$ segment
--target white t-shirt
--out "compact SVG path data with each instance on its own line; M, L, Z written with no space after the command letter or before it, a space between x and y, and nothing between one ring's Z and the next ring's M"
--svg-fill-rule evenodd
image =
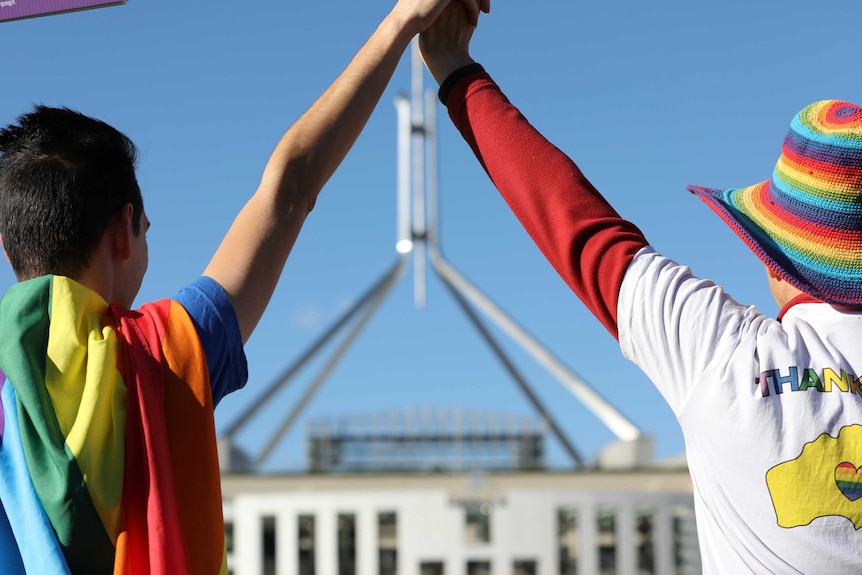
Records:
M704 573L728 575L777 573L832 574L862 573L862 427L862 336L862 312L844 312L820 302L792 305L780 322L762 315L755 307L739 305L715 283L694 277L689 270L646 247L635 256L624 277L618 303L619 340L624 355L643 369L665 398L681 423L694 490L695 506Z

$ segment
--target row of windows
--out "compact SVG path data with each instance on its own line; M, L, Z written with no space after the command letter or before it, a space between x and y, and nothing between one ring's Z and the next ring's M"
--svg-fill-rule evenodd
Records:
M623 544L634 548L638 575L654 575L656 571L655 511L652 507L644 506L636 509L633 533L620 533L617 524L617 510L612 506L602 506L596 512L596 549L600 575L617 575L617 547ZM562 507L557 510L557 537L558 575L578 575L580 562L583 555L580 538L580 519L577 507ZM691 557L687 554L696 545L691 510L685 506L672 511L672 526L674 575L684 575L691 570ZM379 575L397 575L397 516L395 512L384 512L377 515L377 542ZM337 518L338 575L356 575L356 515L351 513L341 513ZM490 518L493 510L489 503L464 504L465 531L465 545L489 544L492 538ZM315 554L315 516L308 514L298 515L298 575L316 575ZM265 516L261 518L262 539L263 575L275 574L276 548L276 521L274 516ZM530 559L520 559L513 562L511 575L537 575L537 561ZM466 575L491 575L491 561L468 561ZM445 575L443 562L420 562L420 575ZM226 541L229 554L233 551L233 526L229 521L226 525Z
M394 512L378 513L377 529L378 533L379 575L397 575L397 518ZM339 514L337 528L338 570L339 575L356 575L356 518L354 514ZM297 545L298 555L298 575L315 575L316 570L315 559L315 519L313 515L304 514L297 517L298 537ZM277 551L276 538L276 521L274 516L263 516L261 520L262 538L263 575L274 575ZM226 548L228 554L233 554L233 522L225 521Z
M529 559L524 560L514 560L512 566L512 575L537 575L537 561ZM491 561L481 560L471 560L466 562L466 575L491 575ZM419 575L445 575L445 563L437 561L420 562Z
M637 575L653 575L657 573L656 562L656 516L653 507L642 506L635 509L635 525L632 533L621 533L617 526L617 512L613 506L602 506L596 513L597 551L600 575L615 575L617 571L617 546L624 544L635 549ZM673 575L685 575L698 572L697 561L690 552L697 546L692 509L680 506L672 509L671 516ZM557 510L559 575L577 575L581 553L579 539L579 520L577 507L564 507Z

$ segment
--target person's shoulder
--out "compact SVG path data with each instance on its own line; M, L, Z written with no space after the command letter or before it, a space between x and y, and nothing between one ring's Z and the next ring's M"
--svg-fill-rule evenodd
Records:
M228 295L218 282L208 276L201 276L190 284L182 288L172 299L184 307L193 316L197 311L206 310L214 311L220 315L228 312L233 313L233 305Z

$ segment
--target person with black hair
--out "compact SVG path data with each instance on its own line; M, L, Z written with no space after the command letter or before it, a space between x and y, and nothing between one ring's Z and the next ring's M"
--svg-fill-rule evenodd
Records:
M270 157L258 187L235 220L200 278L173 297L130 310L149 264L146 235L149 224L135 173L136 150L130 139L107 124L69 109L39 106L0 131L0 240L19 282L4 293L0 306L0 562L4 574L33 573L114 574L129 573L187 574L227 573L213 410L221 398L246 384L247 368L243 347L265 310L294 242L322 187L350 149L371 114L412 37L428 27L450 1L464 5L474 23L489 0L399 0L367 42L323 95L287 130Z

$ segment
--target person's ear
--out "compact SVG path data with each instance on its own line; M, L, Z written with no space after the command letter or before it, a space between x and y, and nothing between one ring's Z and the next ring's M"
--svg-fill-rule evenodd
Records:
M112 227L114 252L121 260L126 260L131 257L132 249L133 226L132 225L134 211L132 204L127 204L117 212L112 219Z

